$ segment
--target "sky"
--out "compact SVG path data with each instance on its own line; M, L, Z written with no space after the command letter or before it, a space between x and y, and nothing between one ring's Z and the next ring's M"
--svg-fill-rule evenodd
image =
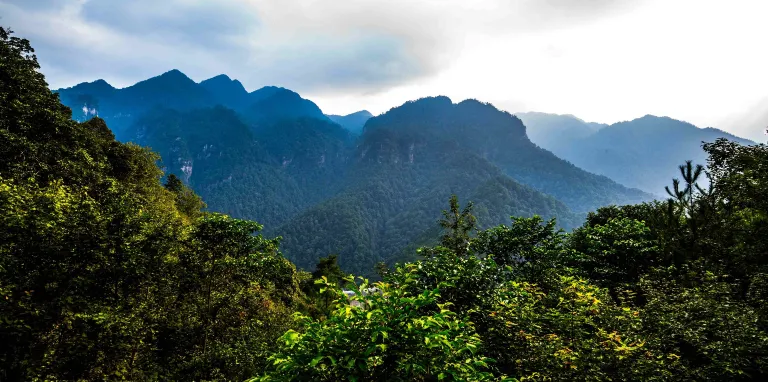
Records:
M716 127L747 138L764 142L768 118L768 51L765 39L768 34L768 0L384 0L0 0L0 23L31 41L49 83L53 89L101 79L121 88L176 68L198 82L222 73L241 81L249 91L268 85L287 87L316 102L326 114L345 114L366 109L377 115L406 101L426 96L447 95L457 102L472 97L511 112L534 111L574 115L589 121L612 123L651 114L684 120L701 127Z

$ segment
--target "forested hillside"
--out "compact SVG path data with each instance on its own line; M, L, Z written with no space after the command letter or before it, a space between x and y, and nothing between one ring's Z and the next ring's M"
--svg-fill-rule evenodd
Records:
M395 246L435 236L433 243L410 252L410 262L376 266L379 283L347 275L339 266L338 257L321 253L312 273L300 271L280 254L281 241L260 235L261 224L203 210L204 202L174 174L164 176L157 154L134 144L118 142L102 118L79 122L46 83L29 42L0 27L0 380L39 380L352 381L764 381L768 374L768 145L744 145L723 139L704 145L708 170L691 162L680 164L665 201L598 208L570 233L558 230L556 220L517 216L500 225L492 222L504 215L541 213L574 218L564 204L516 181L474 149L478 141L442 140L433 127L472 129L472 124L428 125L424 131L387 126L387 116L367 128L338 194L297 218L322 226L318 233L337 237L346 230L340 220L365 236L369 227L398 227L409 239L397 244L380 237L375 242ZM155 117L163 124L202 124L176 130L182 143L160 149L182 154L198 145L197 129L233 117L230 110L216 107L200 111L162 112ZM261 150L274 157L281 149L231 142L232 150ZM363 249L371 238L354 238L348 242ZM241 126L231 133L243 139L253 132ZM414 102L408 106L445 107L444 99L435 104ZM339 125L310 129L333 135ZM234 161L236 156L223 148L215 152ZM461 205L457 193L479 202ZM145 137L163 136L148 126ZM435 208L431 219L419 211ZM308 234L302 240L323 242Z
M605 177L592 174L582 170L531 143L525 132L525 127L519 119L488 104L473 100L467 100L454 105L448 97L435 97L408 102L380 116L370 119L366 125L366 130L385 129L393 131L407 131L422 142L449 141L488 160L514 179L559 199L574 211L585 212L609 204L623 204L647 200L651 196L638 190L626 188ZM367 137L362 136L363 143Z
M176 175L203 197L211 210L243 218L256 218L273 228L307 208L331 195L338 189L346 169L346 163L353 143L350 133L332 123L311 118L283 119L271 124L252 128L245 124L236 112L221 106L199 109L184 113L164 108L154 109L141 118L125 132L136 144L149 147L161 155L161 164L167 172Z
M147 147L161 155L160 166L169 174L174 174L206 201L209 210L265 223L267 233L283 235L286 255L305 270L326 254L337 253L341 264L349 271L370 275L376 262L410 258L404 249L436 241L432 215L452 192L476 199L483 226L501 224L509 215L558 217L561 227L570 229L576 225L577 215L606 204L622 204L651 199L648 195L581 170L530 143L519 120L489 105L469 100L455 105L446 97L430 98L408 103L372 120L363 111L343 118L346 128L330 121L314 103L289 90L275 87L264 87L248 94L239 82L221 74L198 84L176 70L123 89L115 89L100 81L60 91L62 98L76 110L84 99L97 100L100 108L94 107L80 121L100 115L110 124L117 120L120 138ZM348 125L367 123L366 133L357 137L363 128ZM325 213L333 205L337 213ZM176 98L178 91L189 93Z
M299 215L276 232L284 238L283 248L287 256L302 267L310 266L321 256L331 253L339 255L339 262L343 269L358 274L369 274L378 261L392 262L400 260L403 249L414 241L421 240L431 244L438 239L439 233L425 239L424 235L434 231L435 211L439 211L451 194L473 199L483 213L479 215L481 226L495 225L507 220L510 215L559 217L561 224L568 228L574 227L578 219L563 203L511 179L490 162L450 141L420 141L417 134L401 134L381 129L368 131L356 152L354 165L349 171L344 187L339 194Z
M744 144L753 144L749 141L714 128L699 128L689 123L666 117L659 117L648 115L631 121L621 122L595 130L595 124L590 124L569 116L559 116L540 113L521 113L517 115L526 123L528 134L533 142L567 160L579 167L591 172L604 175L626 186L638 188L656 195L665 195L664 188L675 174L673 170L677 164L686 160L702 163L706 160L707 154L701 147L702 142L713 142L721 137Z

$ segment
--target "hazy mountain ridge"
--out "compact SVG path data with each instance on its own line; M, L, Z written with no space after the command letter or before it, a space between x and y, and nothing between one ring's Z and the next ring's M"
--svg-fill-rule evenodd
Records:
M311 117L319 119L326 119L321 110L313 102L300 97L297 93L287 89L273 86L266 86L248 93L239 81L222 74L197 83L181 72L175 69L121 89L114 88L103 80L79 84L69 88L54 90L59 93L62 103L73 109L73 118L82 121L97 115L106 121L119 140L131 140L124 132L141 116L156 107L161 107L184 111L221 105L236 111L252 126L263 124L272 120L286 118Z
M523 113L514 113L514 115L521 119L527 127L526 132L530 140L536 144L546 149L554 151L566 145L571 144L574 140L584 138L609 125L592 122L587 122L575 116L568 114L561 115L537 112L525 112Z
M714 128L699 128L692 124L671 118L648 115L633 120L616 123L589 134L576 138L562 139L563 136L574 136L585 130L583 126L574 127L573 120L556 116L548 119L560 121L559 129L567 132L554 137L549 137L540 132L552 130L546 123L542 124L542 119L527 113L521 113L520 116L528 127L529 136L539 137L536 143L585 170L610 177L620 183L659 195L664 194L664 187L670 184L673 177L680 177L676 167L686 160L692 160L696 163L706 164L706 154L701 147L701 142L712 142L719 138L725 138L744 144L753 144L753 142Z
M351 132L357 134L361 134L364 126L367 121L374 116L368 110L364 110L342 116L340 115L325 115L334 122L340 125Z

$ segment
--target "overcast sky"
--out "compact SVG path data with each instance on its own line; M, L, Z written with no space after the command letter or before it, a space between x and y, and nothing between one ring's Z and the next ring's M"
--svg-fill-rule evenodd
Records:
M575 115L585 120L608 123L654 114L685 120L702 127L711 126L763 142L768 117L768 1L762 0L384 0L0 0L0 23L31 40L52 89L102 78L120 88L176 68L198 81L223 73L240 80L249 91L267 85L285 86L316 102L327 113L344 114L367 108L376 115L415 97L446 95L457 101L473 97L510 111L539 111Z

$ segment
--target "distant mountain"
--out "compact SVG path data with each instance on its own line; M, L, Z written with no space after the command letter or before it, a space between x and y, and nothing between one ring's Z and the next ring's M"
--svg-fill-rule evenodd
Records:
M491 105L474 100L467 100L455 105L448 97L433 97L407 103L380 116L370 119L365 128L366 132L379 127L416 132L433 137L448 137L464 148L468 149L497 166L514 179L561 200L576 212L590 211L604 205L634 203L652 197L638 190L625 187L605 177L592 174L580 169L533 144L526 136L525 127L518 118Z
M556 153L558 149L571 144L575 140L584 138L609 125L603 124L591 122L586 122L572 115L564 115L535 112L515 113L515 115L521 119L527 128L526 131L528 136L531 141L539 146Z
M129 140L130 136L124 133L133 123L155 107L167 108L179 111L186 111L219 105L225 106L240 113L244 120L252 127L267 125L275 120L309 117L323 120L327 119L317 105L288 89L270 86L248 93L239 81L230 79L227 75L217 75L198 84L181 72L175 69L160 75L137 83L122 89L116 89L103 80L80 84L70 88L54 90L60 94L62 103L72 108L75 119L84 120L97 114L106 121L119 140Z
M354 113L343 116L337 115L327 115L328 118L334 122L340 125L351 132L357 134L361 134L365 124L373 115L366 110L362 110Z
M376 261L402 261L403 249L438 238L440 231L436 227L437 211L444 209L451 194L455 193L464 201L473 200L481 227L509 222L509 216L530 216L534 214L558 218L561 226L568 228L578 224L580 213L592 205L622 203L649 198L648 194L626 188L606 178L587 173L537 147L526 138L524 126L518 119L489 105L472 100L456 104L446 97L433 97L410 102L369 120L360 139L342 188L337 195L297 216L277 231L284 238L283 249L287 256L300 265L306 266L322 255L336 252L342 265L350 271L369 272ZM574 209L555 199L554 193L573 204Z
M137 83L113 93L116 97L116 101L120 106L136 112L143 111L158 105L179 110L189 110L214 104L216 100L212 94L181 72L174 69L163 74Z
M714 128L699 128L689 123L670 118L647 115L631 121L616 123L580 138L574 138L569 142L558 143L551 140L541 140L543 147L551 150L557 155L588 171L607 176L627 186L639 188L657 195L665 195L664 187L671 184L672 178L679 177L677 166L688 160L692 160L696 163L705 164L706 155L701 146L702 142L711 142L719 138L725 138L744 144L754 143ZM524 116L520 117L526 122L529 132L543 129L539 119ZM565 120L559 129L567 130L574 125ZM582 132L584 128L575 128Z

